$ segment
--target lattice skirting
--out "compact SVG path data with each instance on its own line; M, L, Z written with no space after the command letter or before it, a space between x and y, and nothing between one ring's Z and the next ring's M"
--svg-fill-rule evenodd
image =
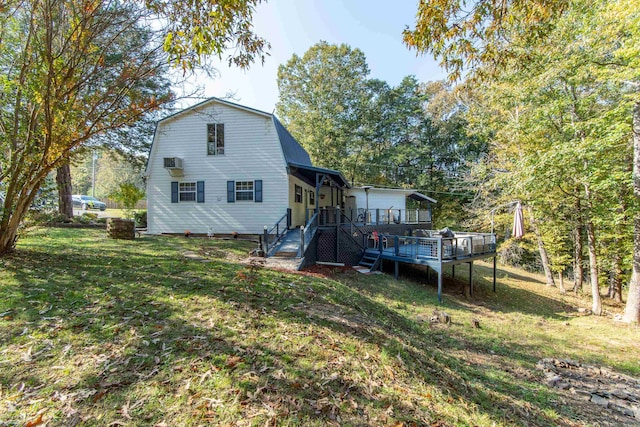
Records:
M339 262L348 265L357 265L361 258L364 251L360 245L366 245L366 236L375 231L381 234L402 235L411 235L412 231L416 229L426 229L425 225L387 224L383 225L372 225L357 227L345 226L337 233L336 227L332 227L322 228L318 230L316 255L317 261L324 262Z

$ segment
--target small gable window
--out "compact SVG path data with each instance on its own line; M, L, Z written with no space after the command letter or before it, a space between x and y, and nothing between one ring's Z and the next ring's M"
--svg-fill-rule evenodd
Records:
M224 124L207 124L207 155L224 155Z

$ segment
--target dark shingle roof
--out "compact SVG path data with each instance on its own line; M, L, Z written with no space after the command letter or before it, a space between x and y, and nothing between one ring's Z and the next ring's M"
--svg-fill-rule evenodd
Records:
M288 164L294 163L299 165L312 166L312 164L309 155L274 115L273 117L272 115L274 123L281 145L285 159Z

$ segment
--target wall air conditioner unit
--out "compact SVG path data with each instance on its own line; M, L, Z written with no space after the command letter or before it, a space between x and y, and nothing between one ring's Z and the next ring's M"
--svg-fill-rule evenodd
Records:
M178 157L165 157L163 160L164 164L164 168L167 169L170 175L175 177L178 176L184 176L183 169L183 159Z

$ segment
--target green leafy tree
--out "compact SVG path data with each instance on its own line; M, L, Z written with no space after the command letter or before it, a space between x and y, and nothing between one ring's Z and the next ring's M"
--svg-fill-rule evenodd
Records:
M335 46L323 41L308 49L302 57L294 54L292 58L278 69L278 86L280 94L277 106L277 112L293 135L309 153L312 161L320 166L341 170L345 165L345 159L360 146L360 119L366 106L369 95L367 88L367 78L369 71L364 53L345 44Z
M125 213L125 218L132 219L134 215L134 210L137 203L145 197L145 192L139 186L132 182L125 182L120 184L117 190L109 195L109 197L122 205Z
M153 77L162 73L168 64L177 64L187 70L200 66L211 68L206 62L207 55L221 55L228 48L233 47L229 61L243 67L249 66L254 59L263 56L268 43L253 33L251 23L252 13L258 0L201 1L187 8L178 3L155 0L127 2L62 0L9 2L0 9L0 127L0 182L6 193L0 221L0 255L10 251L15 245L19 225L45 179L50 172L66 164L75 154L94 141L111 132L133 126L137 121L174 99L165 92L156 96Z
M638 9L638 1L507 2L480 1L467 13L461 7L461 1L442 1L420 3L416 29L405 31L405 42L421 51L435 53L450 70L451 78L457 78L465 66L469 71L469 77L475 86L484 86L484 112L480 112L478 122L491 129L492 154L489 158L494 166L484 169L493 172L484 183L499 197L523 197L537 205L536 216L556 238L547 241L557 241L562 229L559 223L563 206L581 206L571 221L586 233L594 313L601 313L598 277L600 268L608 264L599 259L603 252L615 259L625 247L612 231L628 227L620 219L639 215L628 211L632 205L627 196L631 179L628 163L632 139L631 124L633 106L638 104L638 72L638 14L623 12ZM625 318L631 321L638 321L639 297L640 264L634 262L634 278L631 283ZM633 258L640 259L639 227L635 233L626 233L628 240L633 234L637 243ZM602 250L603 242L619 242L614 254ZM564 258L557 253L556 262ZM551 203L551 209L540 208Z
M104 198L110 198L111 194L117 193L122 183L132 183L141 188L143 187L142 177L142 164L139 162L131 162L128 156L121 155L116 152L102 152L96 162L97 169L96 176L96 184L95 193L97 197Z
M471 193L460 189L469 166L487 146L467 134L463 106L449 85L439 82L423 85L413 76L407 76L395 88L380 80L367 78L368 68L364 54L345 45L337 46L321 42L308 50L301 58L296 55L279 69L278 81L280 92L278 112L294 135L305 147L316 164L345 171L348 181L355 183L420 188L427 192L434 192L439 200L436 217L442 225L454 226L462 221L463 212L459 206L467 202Z

